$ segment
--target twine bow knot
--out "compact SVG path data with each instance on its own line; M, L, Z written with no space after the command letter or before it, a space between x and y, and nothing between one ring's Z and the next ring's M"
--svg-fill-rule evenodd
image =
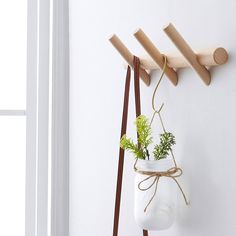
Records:
M135 168L135 171L140 174L144 175L148 175L148 177L139 182L138 186L139 190L144 191L146 191L150 189L155 185L155 189L153 194L151 198L144 209L144 211L145 213L147 209L153 200L157 192L157 189L159 181L161 177L165 177L170 178L175 181L175 182L179 188L182 194L186 204L186 205L190 204L188 202L185 194L177 179L175 179L181 176L183 172L181 168L177 167L173 167L165 171L159 172L145 171L137 170L139 169ZM142 184L151 179L153 178L153 180L149 186L147 187L142 187Z

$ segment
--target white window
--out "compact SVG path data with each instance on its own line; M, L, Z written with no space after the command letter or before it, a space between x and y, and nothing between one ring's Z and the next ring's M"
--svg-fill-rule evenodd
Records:
M27 0L10 0L6 1L0 0L0 27L1 31L0 38L0 122L0 209L0 235L13 236L11 235L25 236L25 180L26 140L26 119L25 115L26 105L26 65L27 43Z
M69 94L68 29L68 0L0 0L0 87L0 213L0 235L9 236L15 235L20 236L69 236L68 196L69 192L69 167L68 152L69 148L68 121Z

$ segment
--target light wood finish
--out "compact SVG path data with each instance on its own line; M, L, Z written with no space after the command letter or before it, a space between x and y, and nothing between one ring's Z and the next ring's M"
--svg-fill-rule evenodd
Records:
M163 68L164 64L164 58L162 54L160 52L155 46L145 33L140 29L139 29L133 34L147 52L160 68ZM178 82L178 78L177 74L174 69L170 68L167 64L166 68L165 73L172 83L176 86Z
M133 68L133 55L117 36L114 34L109 40L112 44L118 51L121 55L132 68ZM140 68L140 75L141 79L145 82L146 85L150 85L150 75L142 68Z
M209 85L211 81L211 76L209 71L204 66L200 64L195 53L194 52L184 39L171 23L163 29L164 31L172 41L182 54L192 67L195 70L205 83L207 85Z
M228 54L226 50L224 48L220 47L219 48L204 50L197 52L197 58L200 64L204 65L209 67L214 66L225 64L228 60Z
M209 67L218 66L226 63L228 59L228 55L227 51L223 48L219 47L220 48L209 49L196 52L197 57L200 64ZM165 54L167 57L168 66L172 68L178 69L185 68L189 67L189 63L186 60L181 54L175 53L169 53ZM160 69L160 68L154 60L147 55L145 56L144 56L140 59L142 68L148 70L153 70ZM127 68L127 63L123 65Z

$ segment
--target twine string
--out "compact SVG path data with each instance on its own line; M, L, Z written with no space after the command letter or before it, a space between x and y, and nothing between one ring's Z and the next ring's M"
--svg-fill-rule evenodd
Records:
M155 184L155 188L152 196L144 209L144 213L145 211L146 213L147 209L153 200L157 193L157 189L160 178L163 177L172 178L170 179L174 180L181 192L183 197L186 204L187 205L189 204L187 200L186 196L181 186L176 178L180 177L181 176L183 172L181 168L177 167L173 167L167 170L168 171L158 172L143 171L137 170L136 172L143 175L147 175L148 177L139 182L138 187L140 191L145 191L150 190ZM147 181L151 180L152 178L153 180L148 187L142 187L142 183L143 184Z
M175 158L174 154L172 150L170 150L170 152L174 165L175 166L171 168L166 171L159 172L145 171L140 170L136 167L138 159L137 157L134 164L134 171L138 173L143 175L147 175L148 177L139 182L138 187L139 191L146 191L150 190L154 185L156 187L155 188L152 196L144 209L144 212L146 212L149 206L153 200L157 193L157 189L160 178L163 177L171 178L177 185L182 194L183 197L186 204L187 205L189 205L185 194L182 188L177 179L177 178L181 176L183 172L181 168L178 167ZM163 131L163 132L167 132L161 115L162 108L163 109L164 104L163 102L159 108L160 109L156 109L155 103L155 99L157 92L157 91L164 76L166 67L167 65L167 57L163 55L164 59L164 63L160 77L156 86L153 93L152 100L152 104L153 114L151 119L150 126L151 126L153 122L156 115L158 115ZM153 180L148 187L142 187L142 183L143 184L147 181L151 180L152 178Z

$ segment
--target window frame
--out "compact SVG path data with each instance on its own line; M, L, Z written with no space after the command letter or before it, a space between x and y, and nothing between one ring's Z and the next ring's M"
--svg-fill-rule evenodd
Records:
M0 116L26 116L26 161L25 192L25 236L69 236L69 7L68 0L27 0L27 68L26 110L0 110ZM51 202L50 206L47 202Z
M68 0L28 0L27 39L27 91L26 114L26 217L25 224L26 236L44 236L50 234L50 236L69 236L69 11ZM51 206L48 205L48 199L51 195ZM51 127L49 123L50 111L51 113ZM48 219L48 212L51 212L50 219Z
M49 29L50 25L50 1L46 0L28 0L27 21L27 72L26 117L26 198L25 221L25 236L43 236L47 235L48 221L48 120L49 98L48 94L49 90L49 55L50 33Z
M51 236L69 236L69 85L70 87L69 78L69 0L53 0L53 38L52 42L53 46L52 55L52 184L52 198L51 205L52 203L51 228Z

